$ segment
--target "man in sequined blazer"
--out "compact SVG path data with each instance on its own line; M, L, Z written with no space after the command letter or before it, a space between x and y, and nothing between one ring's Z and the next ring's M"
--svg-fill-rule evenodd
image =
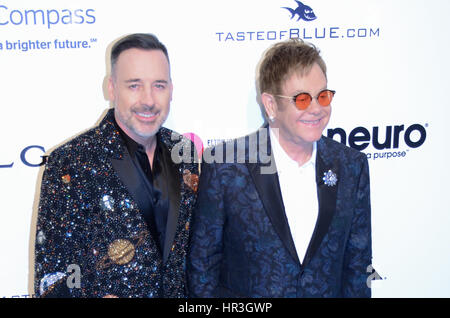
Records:
M48 158L42 180L36 233L35 254L35 294L41 297L186 297L185 262L192 208L195 202L198 182L198 160L193 143L182 136L161 126L168 116L172 94L169 59L166 48L155 36L148 34L132 34L121 39L111 49L111 76L108 83L108 90L114 108L110 109L99 125L75 138L53 151Z
M193 215L192 236L188 258L188 285L191 297L370 297L367 269L371 263L371 217L368 162L366 155L321 135L331 115L331 103L335 92L327 88L326 68L317 48L300 40L290 40L275 44L267 50L259 66L259 96L263 105L267 123L257 132L205 151L196 209Z

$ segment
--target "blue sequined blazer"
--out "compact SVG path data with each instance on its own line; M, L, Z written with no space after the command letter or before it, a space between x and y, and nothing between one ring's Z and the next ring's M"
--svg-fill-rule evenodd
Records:
M113 123L114 110L110 109L99 125L75 138L53 151L47 160L42 180L36 232L35 255L35 294L40 297L186 297L185 261L192 209L195 202L198 182L198 163L194 163L195 150L193 144L186 138L162 127L157 135L165 150L166 164L170 165L168 183L171 190L169 194L170 206L168 214L165 245L162 252L158 249L155 241L150 235L140 209L150 197L144 194L142 180L128 168L131 160L126 147ZM179 164L169 159L173 149L185 158Z
M274 163L270 148L270 138L266 126L256 133L214 148L211 153L216 160L223 155L223 163L203 163L196 208L194 212L191 243L188 255L188 283L190 296L195 297L370 297L371 293L367 283L368 267L371 263L371 217L368 162L365 155L324 136L317 143L316 174L319 208L318 219L303 262L299 261L284 209L276 168L267 169ZM234 156L229 155L230 149L234 149ZM324 178L324 173L330 172L328 177ZM300 201L298 208L303 207ZM267 150L267 157L263 158Z

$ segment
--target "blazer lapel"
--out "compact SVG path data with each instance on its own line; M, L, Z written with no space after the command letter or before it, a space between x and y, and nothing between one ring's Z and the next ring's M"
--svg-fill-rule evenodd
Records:
M163 164L167 179L167 187L169 202L169 208L168 212L164 246L163 253L163 263L167 261L172 246L174 241L177 228L179 215L181 196L181 182L180 175L178 171L178 166L172 161L169 149L161 142L161 164Z
M147 183L143 182L138 173L137 169L130 169L134 164L130 157L127 150L125 150L121 159L111 158L111 163L116 173L120 179L126 187L128 191L139 207L142 211L146 210L149 206L153 206L152 205L151 199L152 197Z
M164 244L162 253L163 259L163 263L167 261L175 237L178 221L181 197L181 179L178 169L179 167L172 161L169 148L167 148L166 141L159 140L161 148L161 156L160 161L167 176L167 186L169 206ZM147 181L142 179L136 169L129 169L134 163L130 156L126 147L123 147L123 155L116 158L110 158L113 167L116 173L142 211L153 205L151 201L152 197L151 188ZM155 224L148 224L152 227L155 227ZM160 134L156 135L160 138Z
M294 260L300 263L292 236L290 230L284 207L277 173L261 173L262 169L263 168L275 163L271 149L270 142L270 136L266 125L257 134L258 138L249 138L249 149L259 149L259 154L267 149L267 153L270 157L270 163L262 163L259 157L257 163L247 163L248 169L252 178L260 198L267 214L276 232ZM258 148L252 147L251 143L255 141L258 142ZM265 132L261 134L264 128Z
M324 237L328 230L336 209L336 202L339 183L339 166L331 154L328 153L328 149L324 145L323 140L319 140L317 148L316 167L316 179L318 196L319 208L318 218L316 224L313 235L309 244L303 265L304 266L310 261L319 247ZM334 185L328 185L323 181L324 173L328 172L330 169L337 177L337 183Z
M151 190L148 184L145 184L140 177L137 169L129 169L135 165L123 141L120 137L120 134L116 127L114 116L114 109L109 109L106 115L99 125L99 134L102 135L101 142L98 146L100 149L104 149L116 174L128 191L141 210L143 211L152 206L151 197Z
M138 170L130 156L130 155L116 127L114 116L114 109L109 109L102 121L99 124L97 132L101 137L97 139L99 143L97 146L99 149L103 149L111 164L114 171L136 204L140 211L147 211L152 208L152 192L150 185L147 180L143 180L140 176ZM150 222L146 225L154 232L155 226L154 222ZM154 238L150 235L151 244L158 246ZM146 223L144 215L140 215L142 218L142 222ZM136 169L130 168L131 167L135 167ZM158 252L161 249L157 248Z

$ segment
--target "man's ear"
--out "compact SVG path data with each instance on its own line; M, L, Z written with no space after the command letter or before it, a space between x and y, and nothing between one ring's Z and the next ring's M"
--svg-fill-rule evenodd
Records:
M262 93L261 98L261 100L264 106L266 113L268 117L276 117L277 109L277 105L275 99L275 98L272 94L266 93Z
M114 102L116 97L115 94L115 85L114 80L111 75L108 80L108 97L111 102Z

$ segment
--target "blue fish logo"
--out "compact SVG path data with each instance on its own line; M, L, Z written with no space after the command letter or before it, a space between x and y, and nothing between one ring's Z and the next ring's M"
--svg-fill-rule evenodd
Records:
M288 10L291 14L291 19L292 19L296 16L298 16L297 21L301 19L309 22L314 20L317 18L315 14L314 13L312 8L308 6L303 4L302 2L296 0L298 7L294 9L287 7L281 7Z

